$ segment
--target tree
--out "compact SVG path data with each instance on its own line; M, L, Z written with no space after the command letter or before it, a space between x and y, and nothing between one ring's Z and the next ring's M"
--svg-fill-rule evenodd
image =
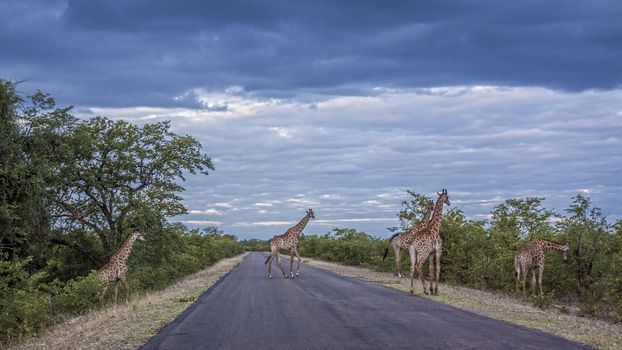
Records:
M54 100L48 95L38 92L28 98L28 103L15 93L14 84L0 79L0 237L0 250L6 252L10 258L31 255L35 256L34 262L38 265L44 264L44 254L40 254L40 247L46 244L50 233L49 216L50 187L57 179L56 169L59 163L65 161L68 155L65 141L76 119L68 113L72 107L56 108Z
M415 192L407 189L407 194L413 197L409 200L402 202L402 208L398 214L400 222L401 229L405 230L419 223L423 218L423 216L428 206L433 203L432 199L429 197ZM395 227L392 231L398 230Z
M603 270L603 266L596 267L600 259L604 257L607 249L607 243L609 236L606 218L601 209L594 206L590 199L580 195L576 195L573 200L569 208L564 211L570 215L563 218L558 225L558 230L564 234L571 250L571 261L575 277L577 292L584 297L591 292L592 285L596 277L595 270Z
M495 207L492 213L492 219L497 228L511 231L521 239L531 239L545 236L550 233L549 219L555 215L552 211L541 207L545 197L528 197L524 199L509 199Z
M74 161L63 163L58 174L62 184L56 188L54 212L59 224L69 228L81 224L94 231L101 240L103 248L109 256L121 244L129 229L136 229L162 224L165 217L186 213L178 193L184 189L176 180L185 180L184 172L206 174L214 168L210 158L202 153L200 143L190 136L180 136L172 133L168 122L160 122L139 127L123 120L115 121L102 117L95 117L76 126L71 142Z

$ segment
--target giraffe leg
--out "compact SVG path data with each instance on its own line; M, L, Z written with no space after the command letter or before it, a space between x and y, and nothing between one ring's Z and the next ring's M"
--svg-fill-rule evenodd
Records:
M536 294L536 268L532 269L532 280L531 287L532 295L535 294Z
M428 274L429 278L430 286L429 290L431 295L434 295L434 289L433 291L434 283L433 285L434 279L434 273L435 275L434 268L434 253L431 253L429 257L429 269Z
M538 281L540 296L543 296L542 282L542 278L543 274L544 266L540 266L538 270Z
M103 290L100 294L99 298L100 302L103 301L107 291L108 287L108 283L105 283L104 289Z
M277 263L283 274L285 278L288 278L288 276L285 271L281 263L280 258L278 251L277 251L275 256L276 260Z
M415 266L417 259L417 253L414 247L410 245L409 249L410 261L410 294L414 294L414 278Z
M301 259L299 254L297 250L298 249L295 249L295 253L297 258L297 268L296 277L299 277L300 263L300 259Z
M397 275L399 278L403 278L403 276L401 273L400 269L401 253L401 248L396 246L394 246L395 258Z
M290 249L290 274L293 279L294 276L293 271L294 253L294 248Z
M395 251L395 255L397 271L397 276L400 278L404 278L404 276L401 272L401 258L402 250L400 247L396 247Z
M119 281L118 278L115 282L115 304L119 303L118 302L118 285Z
M272 279L271 269L273 257L273 254L271 253L268 258L267 261L269 276L270 279Z
M522 268L523 276L523 296L526 300L526 286L529 273L529 270L525 268Z
M438 286L440 277L441 265L440 261L442 253L442 251L437 251L435 255L435 263L436 267L435 280L434 294L438 296Z
M425 277L423 273L423 269L422 268L425 261L426 260L422 259L421 260L417 262L416 267L418 273L421 281L422 283L424 294L428 294L426 280L425 282Z
M518 296L519 290L519 284L521 275L520 270L520 265L518 257L515 257L515 270L516 274L515 283L515 292L516 296Z
M128 303L129 299L129 289L130 291L129 285L126 280L127 279L123 278L122 281L123 282L126 294L126 298L125 300L126 304Z

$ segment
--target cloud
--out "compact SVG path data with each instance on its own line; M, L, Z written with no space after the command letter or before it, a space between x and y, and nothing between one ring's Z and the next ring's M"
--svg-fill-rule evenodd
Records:
M575 193L588 193L614 218L622 217L616 201L621 194L622 102L622 22L622 6L618 1L577 2L553 1L425 3L407 1L394 3L354 2L229 1L225 3L198 1L105 1L0 1L0 45L10 48L0 55L1 78L26 81L17 87L26 93L38 88L55 96L60 105L74 104L78 115L85 118L99 114L140 124L169 119L175 132L196 136L217 168L208 176L188 176L183 195L190 214L176 218L190 225L218 225L243 237L267 238L301 219L307 208L313 208L317 218L305 232L323 233L332 226L350 225L376 235L387 235L386 226L395 226L397 213L408 189L430 196L442 188L449 188L451 202L472 218L487 218L492 207L509 197L545 196L549 207L562 211Z
M218 227L224 223L219 221L205 220L181 220L179 221L190 227L199 227L214 226Z
M229 90L222 96L213 96L208 92L243 86L246 93L270 99L299 99L303 95L309 97L307 108L315 108L315 99L338 95L358 96L374 93L374 88L389 89L420 88L434 94L437 86L537 86L555 90L578 91L593 89L614 89L621 86L622 54L618 39L622 34L622 4L613 0L590 2L533 1L492 3L478 1L462 4L397 2L391 5L355 2L318 1L313 4L283 1L230 1L225 4L199 1L184 1L180 4L162 0L149 2L112 0L107 2L12 0L0 4L0 43L10 48L0 58L4 79L30 79L23 85L27 88L41 88L56 95L63 103L83 106L112 107L130 106L189 107L221 112L230 109L240 91Z
M622 148L622 139L618 136L622 130L622 90L571 92L563 92L541 88L485 87L440 87L433 93L395 89L374 95L357 97L334 97L319 104L317 111L299 107L305 102L272 105L260 108L254 115L234 116L218 121L183 117L175 119L173 126L179 133L190 133L199 138L208 153L218 158L215 171L207 177L190 177L185 185L192 194L185 202L192 211L215 207L210 203L227 202L230 206L219 219L227 230L249 229L243 235L268 237L295 224L308 208L313 208L318 219L310 222L306 232L323 233L333 227L354 227L379 236L389 235L386 228L398 225L397 214L408 189L433 197L441 188L448 188L452 204L473 219L487 218L494 206L511 197L542 196L547 198L545 205L561 212L574 194L589 192L613 219L622 217L615 203L622 189L618 175L622 169L618 149ZM296 129L295 142L274 133L274 126L288 130Z
M221 211L214 209L209 209L205 210L190 210L189 213L191 215L210 215L221 216L225 214Z

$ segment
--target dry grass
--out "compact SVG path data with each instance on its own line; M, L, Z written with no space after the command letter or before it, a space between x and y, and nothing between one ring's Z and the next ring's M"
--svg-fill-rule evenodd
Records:
M129 303L111 307L74 318L53 327L43 333L40 337L29 339L22 343L14 345L8 349L135 349L144 344L164 326L169 323L207 289L238 264L246 254L242 254L235 257L222 260L214 265L187 277L176 284L161 291L146 294L136 298Z
M416 280L415 291L420 296L493 318L502 320L551 333L568 339L603 349L622 349L622 326L609 323L604 321L565 314L553 308L543 310L504 294L487 292L443 284L439 285L439 296L429 296L423 294L420 280ZM342 275L361 279L400 290L409 293L410 282L409 278L400 279L390 273L386 273L311 259L305 259L310 265L332 271Z

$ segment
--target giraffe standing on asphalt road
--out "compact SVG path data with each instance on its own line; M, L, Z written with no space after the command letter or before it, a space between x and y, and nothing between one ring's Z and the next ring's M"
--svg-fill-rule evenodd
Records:
M291 277L294 277L293 270L294 253L297 258L297 268L296 277L299 277L300 263L300 255L298 254L297 247L299 235L303 230L310 219L315 219L315 217L312 209L309 209L299 223L289 229L283 234L274 236L270 243L271 252L264 264L268 264L269 278L272 278L271 269L272 262L276 257L276 261L286 279L288 277L280 261L279 252L280 249L290 249L291 253L290 262L290 271Z

